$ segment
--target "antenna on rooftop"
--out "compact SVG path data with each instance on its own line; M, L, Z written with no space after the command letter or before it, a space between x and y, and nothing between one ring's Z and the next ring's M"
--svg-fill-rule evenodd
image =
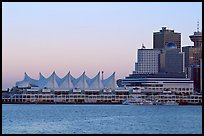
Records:
M145 49L146 48L142 42L142 49Z
M103 79L103 75L104 71L102 71L102 81Z
M199 32L199 21L197 21L197 32Z

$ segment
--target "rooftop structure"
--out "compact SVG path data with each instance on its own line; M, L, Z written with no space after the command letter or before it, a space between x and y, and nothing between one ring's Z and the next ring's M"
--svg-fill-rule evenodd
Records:
M39 88L58 89L72 89L76 88L81 89L93 89L112 88L116 88L115 76L115 72L109 77L107 79L101 80L100 77L100 72L94 77L92 78L87 77L84 71L83 74L77 78L74 78L70 73L70 72L62 78L58 77L56 73L54 72L47 78L45 78L40 72L39 75L39 80L33 79L26 74L28 73L25 73L24 79L21 81L16 82L16 86L21 87L25 87L34 86Z
M175 43L178 49L181 49L181 33L177 33L173 31L175 30L170 30L165 28L167 27L163 27L161 28L163 29L158 32L154 32L153 35L153 47L154 49L157 48L161 49L165 47L165 44L166 46L169 42L174 43Z
M198 21L197 28L197 32L194 32L194 35L191 35L189 36L192 42L194 42L194 46L197 47L201 47L202 45L202 32L199 31L199 23Z
M184 71L184 53L179 50L174 43L169 42L165 47L159 55L159 59L160 65L159 72L166 73L183 73Z

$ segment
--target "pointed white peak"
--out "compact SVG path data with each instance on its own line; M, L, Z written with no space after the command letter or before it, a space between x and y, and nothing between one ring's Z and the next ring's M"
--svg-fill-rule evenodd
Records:
M105 88L116 88L115 74L115 71L111 76L106 79L102 81Z
M94 89L99 89L103 88L103 85L100 79L100 71L95 77L90 80L89 88Z
M58 84L61 84L62 82L62 80L55 72L54 70L54 75Z
M71 75L70 71L66 74L68 75L66 75L62 78L62 82L61 83L64 81L67 76L69 76L72 82L74 82L74 80L77 80Z
M25 71L24 80L21 82L27 82L33 85L37 85L38 80L32 79Z
M16 86L21 86L22 84L26 85L25 84L29 83L30 78L25 71L24 75L24 79L20 81L18 81L16 82Z
M39 77L38 84L37 84L39 88L43 88L46 83L48 79L44 77L41 73L40 71L39 73Z
M60 88L66 89L70 89L74 88L74 86L71 80L71 78L70 71L64 78L62 84L61 82Z
M88 84L89 85L91 81L91 77L90 79L85 73L84 71L83 75L84 73L84 77L86 81Z
M24 81L27 81L31 79L31 76L30 78L26 72L24 74Z
M56 75L54 71L51 76L49 76L45 85L44 86L44 87L49 88L59 88L58 84L56 80Z
M74 86L76 87L74 88L82 88L80 89L88 88L89 87L87 82L87 78L89 78L85 75L85 71L81 76L77 78Z
M76 79L72 76L70 72L69 71L70 78L72 82L73 84Z
M41 73L40 71L39 73L39 80L43 80L46 79Z
M54 76L55 73L53 72L47 79L53 78L51 77Z

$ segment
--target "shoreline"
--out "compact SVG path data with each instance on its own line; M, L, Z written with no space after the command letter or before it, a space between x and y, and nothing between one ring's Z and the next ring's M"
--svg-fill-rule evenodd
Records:
M124 104L117 102L119 103L109 103L105 102L95 103L76 103L72 102L66 103L68 102L64 103L66 102L2 102L2 104L51 104L55 105L56 103L56 105L61 104L69 105L70 104L77 104L75 105L82 104L80 105L87 104L95 105L99 104L100 106L100 104L111 105L124 105ZM189 106L187 105L192 106L202 106L202 103L183 103L185 104L180 103L179 104L178 106L186 106L184 105ZM155 106L154 104L151 106ZM159 106L161 105L156 105Z

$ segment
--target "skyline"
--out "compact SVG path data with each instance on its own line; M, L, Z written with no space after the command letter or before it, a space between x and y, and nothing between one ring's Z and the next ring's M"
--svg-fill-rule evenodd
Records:
M54 70L59 77L63 77L69 70L73 76L78 77L85 71L89 77L94 77L98 71L104 71L104 78L106 78L114 72L116 72L116 79L126 77L134 70L134 66L137 58L137 49L141 48L142 42L148 48L153 48L153 32L160 31L162 26L167 26L168 29L172 29L181 34L181 45L194 45L190 40L189 35L193 34L197 29L197 22L199 19L200 29L202 32L202 2L152 2L144 3L140 2L128 3L70 3L14 3L3 3L2 32L3 41L2 42L2 70L3 76L2 85L3 89L10 88L18 81L22 80L25 72L30 76L37 79L40 71L46 77L50 76Z

